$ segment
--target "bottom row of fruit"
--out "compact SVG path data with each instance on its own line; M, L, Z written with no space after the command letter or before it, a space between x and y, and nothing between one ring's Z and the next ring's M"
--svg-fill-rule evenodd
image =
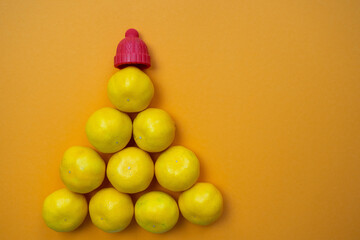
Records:
M119 232L125 229L130 223L135 211L135 218L137 223L146 230L153 233L163 233L168 231L176 225L179 217L179 207L183 217L194 224L207 225L212 223L218 219L222 213L223 203L222 195L215 186L210 183L204 183L200 182L195 184L193 187L185 191L179 196L178 203L169 195L160 191L155 191L149 192L143 195L137 200L134 208L132 200L128 194L122 193L113 188L105 188L97 192L91 199L89 205L89 211L91 219L94 225L106 232ZM72 231L81 225L86 217L88 210L88 205L84 196L64 188L51 193L45 200L43 207L43 217L48 227L56 231L65 232Z
M126 228L130 223L135 212L136 222L143 228L154 233L162 233L170 230L176 225L179 215L179 209L183 216L190 222L201 225L209 225L220 217L223 207L223 200L220 191L213 185L209 183L196 183L199 176L200 165L196 156L191 150L181 146L172 146L160 154L155 163L148 153L136 147L128 147L112 155L107 165L96 151L88 147L74 146L66 150L60 165L60 176L66 188L54 192L45 199L43 206L43 217L47 226L56 231L66 232L74 230L81 225L85 218L89 209L90 216L93 223L105 232L119 232ZM177 202L168 194L158 191L154 191L144 194L136 201L135 208L129 194L141 192L148 188L152 181L154 175L161 186L168 190L181 193ZM105 177L105 171L109 181L114 188L106 188L99 191L91 198L88 209L87 201L82 194L91 192L100 187Z

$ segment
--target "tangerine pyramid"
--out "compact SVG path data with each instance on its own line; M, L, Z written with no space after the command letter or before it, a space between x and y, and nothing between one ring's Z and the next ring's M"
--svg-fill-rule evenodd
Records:
M106 107L98 110L91 115L86 124L86 133L89 141L96 150L103 153L113 153L105 169L105 162L96 151L88 147L74 146L66 150L60 165L60 176L66 188L53 192L45 199L43 207L43 218L47 226L55 231L64 232L72 231L79 227L86 217L88 210L93 224L105 232L119 232L125 229L130 223L134 215L139 226L152 233L164 233L176 226L180 213L191 223L202 225L208 225L214 222L221 216L223 208L223 199L219 190L211 183L197 182L200 171L200 163L195 153L184 146L170 146L175 138L175 122L167 112L161 109L148 107L154 94L154 87L150 79L143 70L151 66L151 61L147 46L139 37L138 32L134 29L129 29L125 34L125 38L119 42L114 60L114 66L120 69L110 79L108 83L108 96L115 108ZM172 192L181 192L178 201L165 192L159 191L151 191L142 195L136 202L135 207L129 195L144 191L149 187L154 176L162 187ZM90 200L89 207L83 195L96 189L98 190ZM99 189L106 175L113 187ZM161 153L154 163L149 153ZM127 113L138 113L133 122ZM137 146L128 146L132 137Z

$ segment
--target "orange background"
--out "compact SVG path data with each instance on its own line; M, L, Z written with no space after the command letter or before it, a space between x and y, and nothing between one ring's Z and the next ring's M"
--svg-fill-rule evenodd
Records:
M317 1L312 0L176 1L167 0L147 1L91 1L87 0L37 1L1 0L0 5L0 114L1 149L0 182L0 239L191 239L304 240L345 240L360 239L360 1ZM156 93L151 106L165 109L174 117L178 128L176 142L196 151L201 163L201 180L214 183L223 193L225 200L225 210L221 219L207 228L191 224L181 218L174 230L162 235L149 234L134 223L122 233L111 234L105 233L93 226L89 217L79 229L71 233L57 233L47 228L41 217L42 202L47 195L64 186L60 180L58 167L64 151L72 145L89 145L85 135L85 123L92 112L104 106L111 106L106 93L107 81L116 70L113 66L113 58L117 44L129 27L137 28L149 48L153 65L147 72L154 82ZM151 189L161 189L155 181Z

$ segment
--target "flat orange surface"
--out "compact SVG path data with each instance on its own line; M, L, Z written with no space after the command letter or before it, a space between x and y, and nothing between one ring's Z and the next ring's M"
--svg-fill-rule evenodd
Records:
M1 0L0 5L0 127L1 150L0 169L0 240L83 239L207 239L286 240L355 240L360 238L360 2L336 0L323 1L285 0L203 1L187 0L125 1L113 0L103 1L75 0L49 1ZM213 183L222 191L225 201L224 215L217 223L207 227L196 226L181 218L173 230L165 234L157 235L146 232L134 222L124 232L112 234L105 233L93 226L89 217L78 230L70 233L57 233L47 228L41 217L42 202L47 195L63 186L59 176L59 164L65 150L72 145L90 146L85 135L85 123L93 111L105 106L111 106L106 93L107 81L116 70L113 66L113 58L117 44L129 27L137 28L149 48L153 66L146 72L154 82L156 93L151 106L164 109L172 115L177 125L176 144L187 146L197 154L201 163L201 180ZM161 189L155 181L150 189Z

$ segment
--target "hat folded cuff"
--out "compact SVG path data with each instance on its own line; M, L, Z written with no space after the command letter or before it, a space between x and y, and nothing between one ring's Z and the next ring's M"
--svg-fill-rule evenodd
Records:
M150 56L149 55L137 54L121 54L114 57L114 66L118 68L121 67L119 68L125 67L129 65L136 65L141 68L147 68L151 66Z

